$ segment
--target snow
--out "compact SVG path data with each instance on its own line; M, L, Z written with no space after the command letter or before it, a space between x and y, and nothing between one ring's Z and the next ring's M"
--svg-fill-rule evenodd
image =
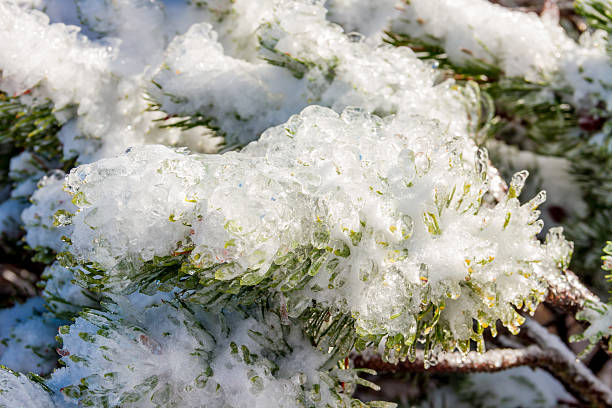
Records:
M56 344L55 337L60 321L51 317L45 316L44 302L41 297L29 298L25 303L16 305L11 308L0 310L0 364L13 370L26 373L31 372L38 374L47 374L56 366L56 355L55 350Z
M268 285L272 293L283 292L292 298L288 316L299 316L312 299L355 317L358 334L416 335L416 315L429 303L440 309L439 323L453 348L456 340L466 341L473 336L472 318L490 326L498 319L515 332L523 320L510 305L532 311L546 293L546 280L556 276L556 264L565 260L571 248L559 233L553 234L548 245L541 245L536 237L543 226L536 208L546 199L543 192L522 206L516 198L523 186L525 176L514 179L510 194L492 209L479 204L488 187L485 152L480 151L474 161L461 158L465 143L442 130L438 122L415 116L382 119L351 107L339 115L329 108L310 106L284 124L270 129L241 151L217 155L197 155L160 146L136 147L123 155L74 168L65 183L79 209L69 218L72 244L67 248L79 263L94 264L101 274L100 289L129 293L142 285L144 265L158 258L188 254L182 269L205 282L247 286ZM206 290L197 301L207 303Z
M0 367L0 406L5 407L39 407L52 408L56 407L50 395L45 391L41 385L28 379L26 375Z
M583 33L578 43L571 39L558 23L558 19L548 13L539 16L534 13L527 13L500 6L485 0L445 0L433 2L426 0L412 0L403 7L403 13L390 24L392 31L442 46L451 61L457 65L481 64L499 68L506 76L523 78L534 83L548 83L557 90L568 92L563 88L570 87L569 99L574 106L594 109L601 100L608 106L612 106L612 93L609 88L612 75L612 65L606 49L608 42L607 33L600 31Z
M178 405L190 407L200 406L204 400L210 406L246 407L293 407L302 403L314 407L326 407L341 402L350 403L350 397L339 387L338 370L321 367L332 357L316 350L305 340L299 329L287 331L282 330L279 317L272 314L263 316L245 309L240 315L227 309L216 313L206 312L200 307L186 308L175 302L154 305L138 310L124 299L120 302L129 309L124 309L118 304L107 304L108 312L90 310L82 314L72 326L60 329L63 347L59 352L67 366L54 372L48 384L58 397L59 402L100 405L103 400L112 405L129 402L136 407L171 406ZM342 377L348 387L355 374L349 370Z

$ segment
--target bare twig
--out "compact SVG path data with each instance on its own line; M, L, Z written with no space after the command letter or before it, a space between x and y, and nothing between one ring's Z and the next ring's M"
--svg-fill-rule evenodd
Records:
M579 278L571 270L565 270L562 278L549 282L549 292L545 301L553 306L557 307L570 314L575 315L577 311L581 311L590 303L595 305L601 303L599 297L592 292L580 282Z
M494 372L525 365L532 366L539 366L539 362L543 355L542 348L533 345L522 349L495 349L489 350L484 353L471 352L464 356L460 352L441 353L438 357L438 363L426 369L424 363L424 354L422 350L417 350L415 362L406 361L395 364L385 362L379 354L373 353L356 354L352 357L356 368L369 368L379 372L391 373L402 372L456 373L489 372Z
M441 353L438 357L438 364L425 369L423 350L418 351L414 362L407 361L393 364L384 361L378 353L365 353L352 355L352 359L356 368L368 368L383 373L410 372L453 373L494 372L520 366L538 367L546 370L563 384L569 392L579 400L596 407L607 407L612 406L612 390L595 376L557 336L551 334L534 320L528 319L527 323L523 326L526 336L536 344L524 348L514 349L493 349L481 354L472 351L465 356L457 352Z

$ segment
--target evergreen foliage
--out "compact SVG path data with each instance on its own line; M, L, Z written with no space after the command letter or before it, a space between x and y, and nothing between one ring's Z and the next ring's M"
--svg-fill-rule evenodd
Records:
M555 407L581 403L612 404L612 395L557 337L545 345L528 320L542 302L567 307L587 328L570 340L589 340L588 349L612 347L612 302L601 301L574 278L570 268L599 293L612 272L612 45L612 3L608 0L577 0L574 12L589 24L577 40L568 35L548 7L538 16L480 0L306 0L116 0L8 0L0 3L0 144L0 254L18 251L41 265L39 295L0 313L0 407L381 407ZM426 391L409 398L385 390L385 374L356 366L358 359L393 370L424 371L403 376ZM498 373L469 373L526 365L543 367L556 377L523 366ZM568 207L547 206L544 187L557 203L567 201ZM527 337L514 339L525 322ZM523 159L512 164L508 151Z

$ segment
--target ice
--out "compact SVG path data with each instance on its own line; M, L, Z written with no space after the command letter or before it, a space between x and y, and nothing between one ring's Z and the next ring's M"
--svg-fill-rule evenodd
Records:
M182 264L181 272L197 276L201 283L251 287L260 284L291 299L287 307L288 316L298 316L310 299L354 316L359 334L408 335L414 332L415 316L432 304L431 326L440 325L449 346L472 337L472 318L489 327L498 319L515 332L523 321L512 305L531 311L546 294L546 279L556 274L556 261L568 257L539 243L536 237L542 227L536 208L546 196L541 194L522 206L511 194L494 207L480 205L488 186L485 151L480 151L474 160L460 159L465 143L440 128L439 122L415 116L397 116L384 120L351 107L339 115L329 108L310 106L283 125L271 128L241 151L217 155L199 155L158 146L137 147L116 158L78 167L67 177L67 188L78 206L69 226L73 230L69 250L78 263L96 265L102 280L92 285L111 291L153 290L158 269L150 266L173 259ZM198 302L209 302L209 291L194 294ZM562 235L556 234L551 248L566 245ZM515 180L526 177L520 172Z
M37 407L54 408L56 407L49 393L38 383L29 379L26 375L7 369L4 367L0 367L0 406L7 407Z

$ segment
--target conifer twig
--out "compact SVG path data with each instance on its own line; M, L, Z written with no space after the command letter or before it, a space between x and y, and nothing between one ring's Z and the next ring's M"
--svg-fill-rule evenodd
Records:
M588 304L598 304L602 302L597 295L587 288L573 272L569 270L565 270L562 278L549 282L549 292L545 301L551 305L557 307L570 314L574 315L579 311L583 310Z

